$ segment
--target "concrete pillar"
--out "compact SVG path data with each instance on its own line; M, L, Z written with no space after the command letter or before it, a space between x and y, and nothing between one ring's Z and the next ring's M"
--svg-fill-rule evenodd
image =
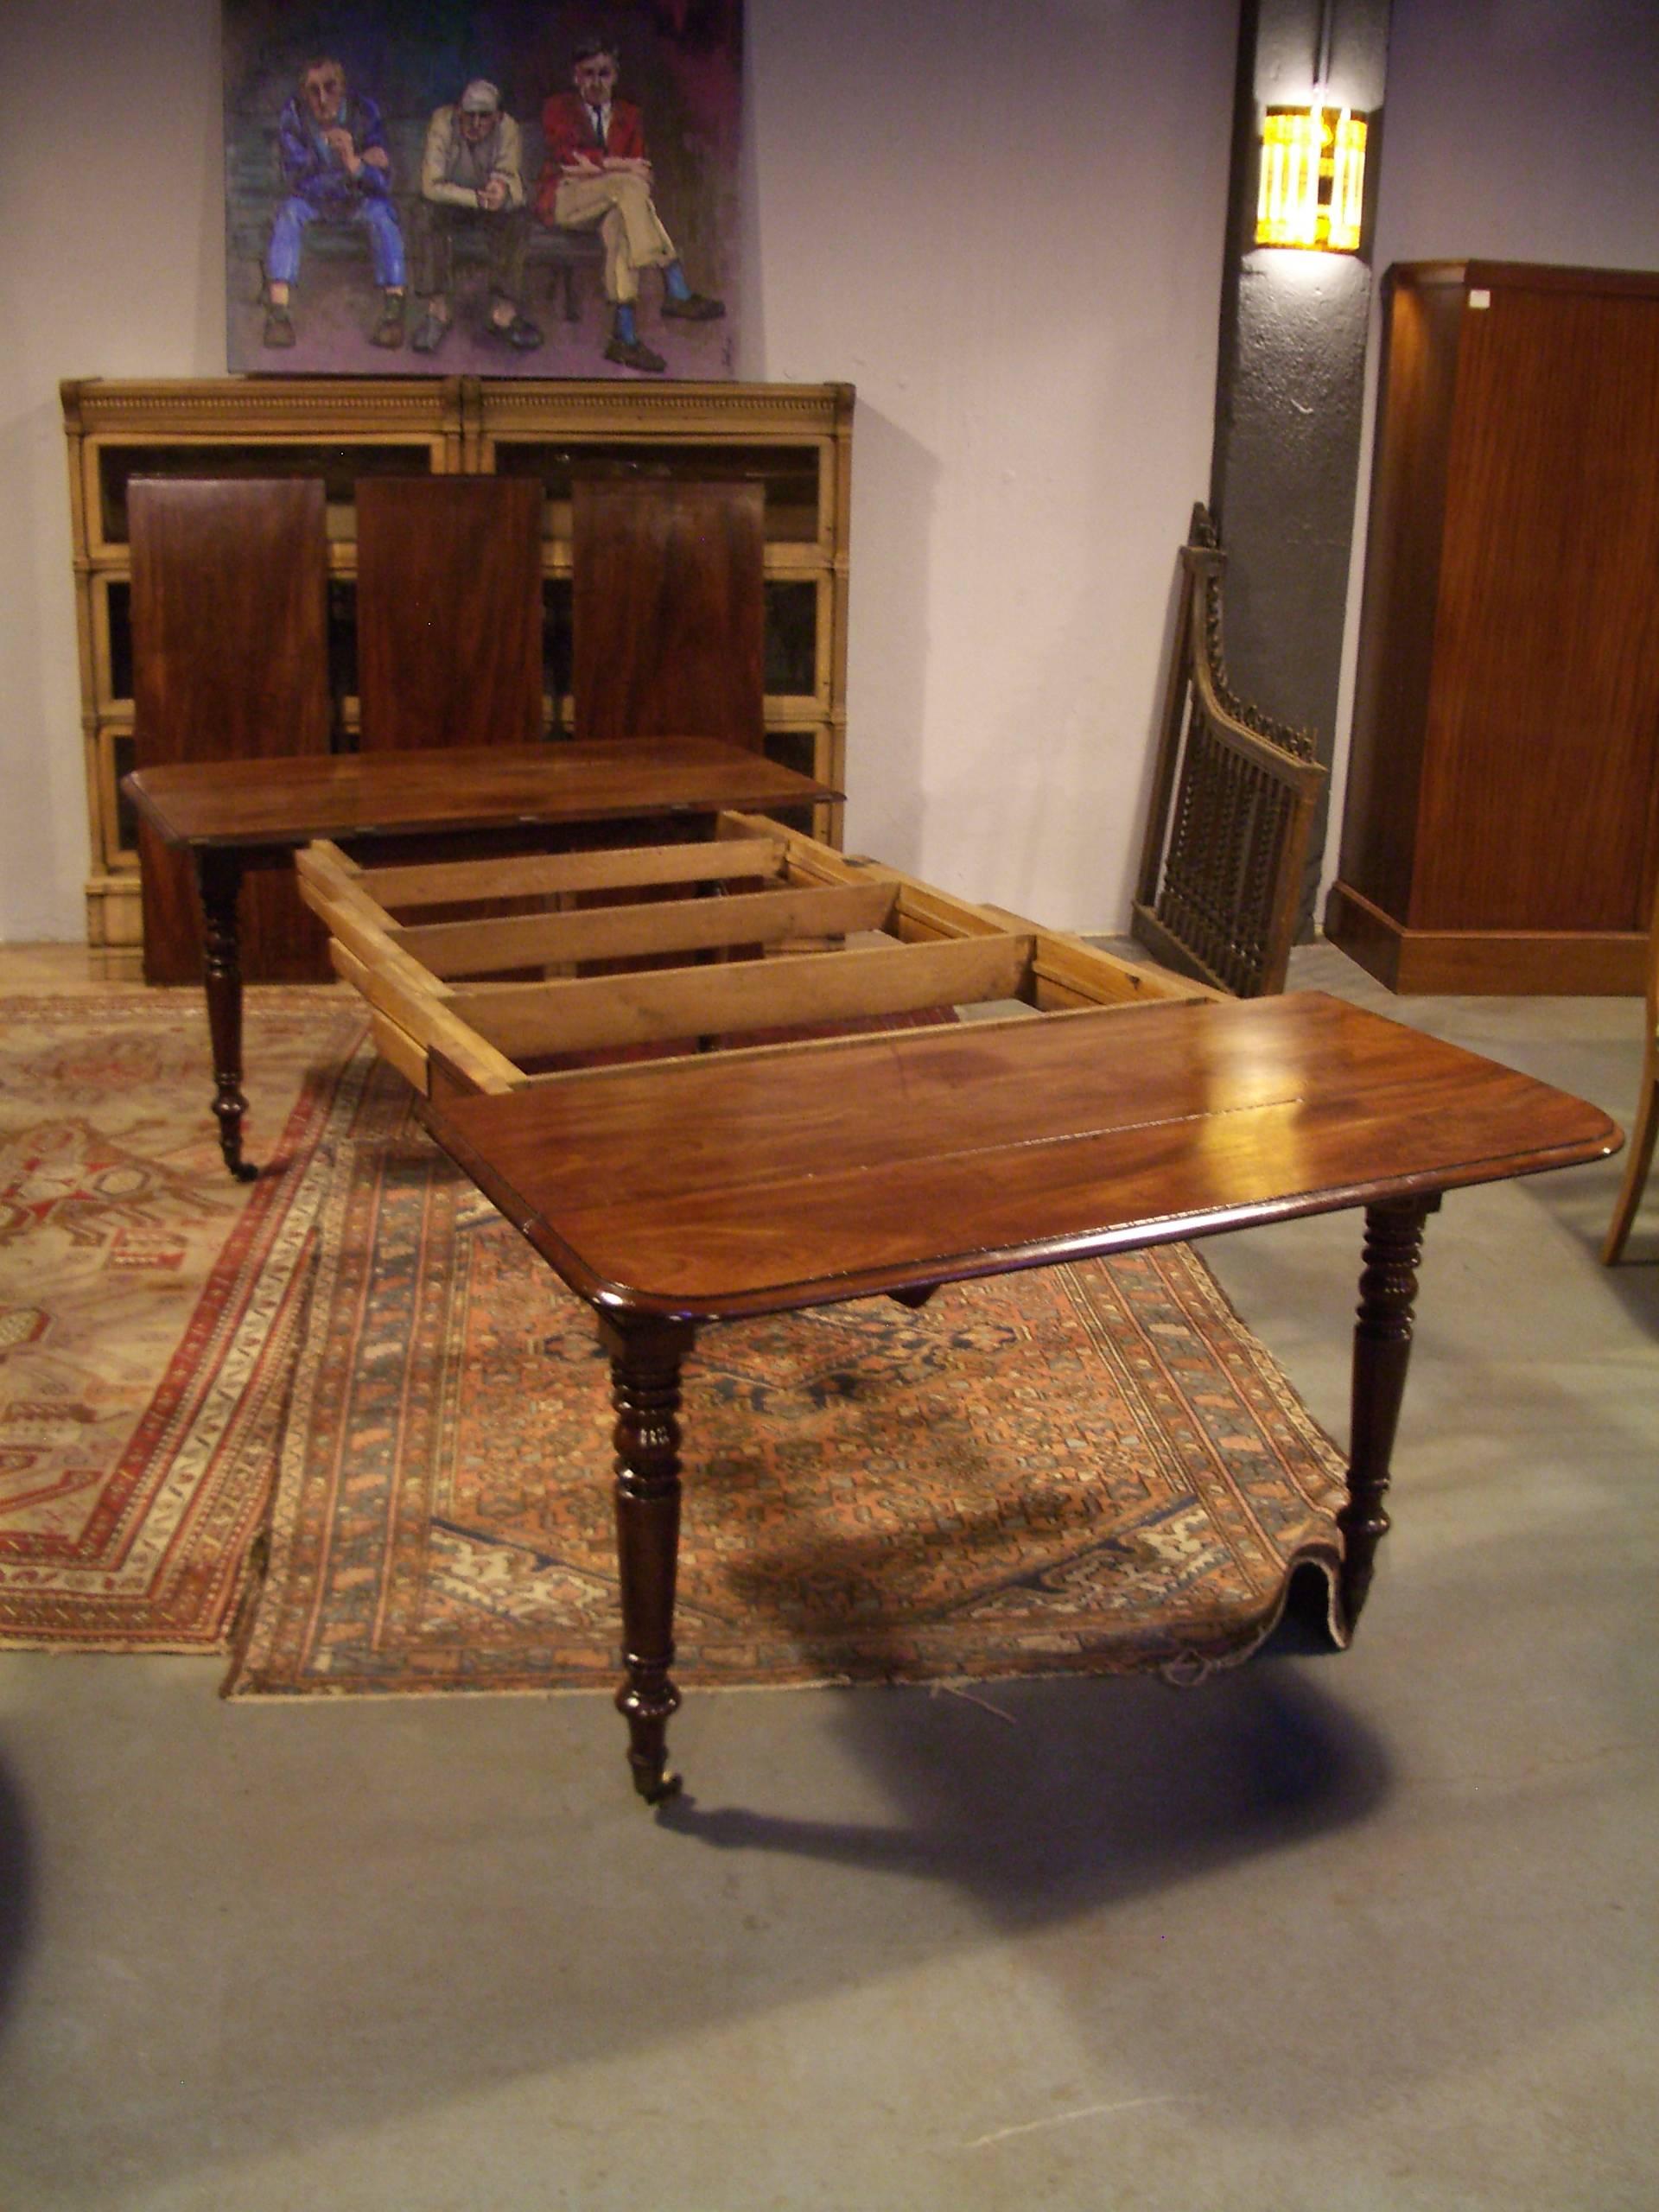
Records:
M1322 56L1325 61L1324 104L1351 106L1371 116L1365 201L1376 206L1390 0L1242 0L1211 503L1228 556L1224 591L1226 660L1234 690L1272 715L1316 734L1319 760L1332 761L1355 503L1371 283L1369 215L1359 255L1255 246L1261 111L1269 105L1307 105ZM1323 808L1313 839L1300 936L1308 937L1327 824Z

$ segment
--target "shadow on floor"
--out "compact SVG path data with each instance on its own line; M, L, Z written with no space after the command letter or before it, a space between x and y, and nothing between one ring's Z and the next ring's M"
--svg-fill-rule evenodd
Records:
M899 1809L891 1825L800 1821L741 1807L706 1807L690 1793L659 1808L660 1826L719 1849L777 1853L957 1885L1007 1921L1030 1923L1109 1903L1364 1818L1387 1793L1388 1764L1380 1744L1352 1717L1292 1669L1262 1662L1188 1693L1144 1680L993 1682L966 1691L844 1693L836 1731ZM914 1726L915 1697L928 1696L927 1729Z
M0 1761L0 2041L3 2040L15 2005L16 1988L22 1966L29 1948L35 1921L35 1873L33 1845L23 1803L7 1765Z

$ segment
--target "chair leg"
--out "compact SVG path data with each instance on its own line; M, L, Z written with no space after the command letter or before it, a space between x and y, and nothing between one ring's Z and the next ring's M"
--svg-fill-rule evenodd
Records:
M1637 1120L1630 1136L1624 1178L1602 1251L1602 1262L1611 1267L1619 1260L1636 1217L1652 1163L1659 1129L1659 1039L1649 1039L1643 1072L1643 1087Z

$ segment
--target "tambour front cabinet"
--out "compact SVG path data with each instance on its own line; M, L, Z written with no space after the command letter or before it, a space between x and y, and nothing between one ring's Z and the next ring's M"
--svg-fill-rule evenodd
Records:
M843 786L852 393L850 385L385 379L247 379L64 384L92 856L87 893L89 942L122 961L142 940L136 824L119 791L120 777L133 766L133 670L127 486L137 477L307 476L323 480L328 536L330 682L334 748L353 749L359 726L355 644L356 485L371 476L478 473L534 477L543 486L544 724L550 741L570 734L572 482L584 470L759 482L765 504L765 748L771 758L837 789ZM824 802L798 826L838 843L841 807Z
M1325 918L1329 935L1389 986L1406 991L1639 992L1659 848L1659 275L1474 262L1396 266L1384 283L1385 341L1341 867Z

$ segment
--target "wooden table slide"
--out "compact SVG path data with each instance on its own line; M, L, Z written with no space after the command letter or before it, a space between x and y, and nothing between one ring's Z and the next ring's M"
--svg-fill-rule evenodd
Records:
M427 1097L461 1090L502 1091L589 1070L544 1065L576 1056L741 1049L756 1033L878 1024L934 1011L946 1023L960 1007L1007 1006L1013 1019L1073 1008L1215 997L1205 986L1110 957L1079 939L954 897L868 859L852 857L761 817L733 811L717 817L709 842L366 869L327 840L297 855L302 897L329 928L335 967L369 1001L378 1047ZM804 1050L799 1042L747 1045L748 1051Z

